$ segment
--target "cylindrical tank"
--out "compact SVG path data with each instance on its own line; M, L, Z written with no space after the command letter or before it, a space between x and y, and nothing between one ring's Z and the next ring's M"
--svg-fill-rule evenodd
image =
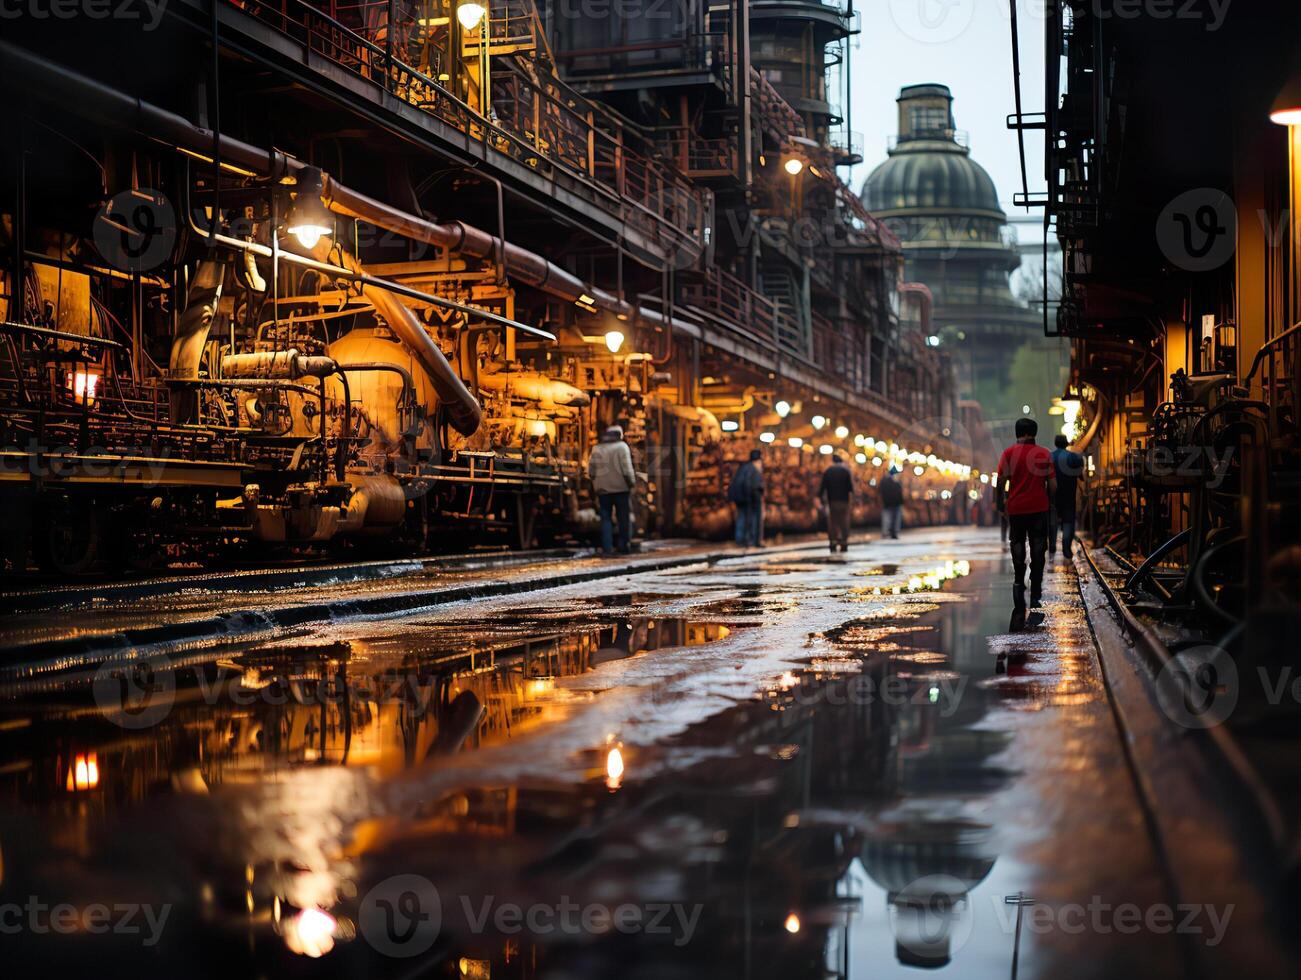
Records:
M409 372L415 390L416 418L422 423L416 441L416 448L433 448L433 428L426 420L426 413L432 414L438 403L438 398L430 379L413 356L400 344L376 334L372 329L352 330L329 346L328 354L342 366L357 364L391 364ZM347 374L353 404L361 406L373 424L374 449L390 455L401 447L402 427L398 409L404 383L400 375L389 371L360 371ZM335 379L332 390L336 397L342 397L342 385Z

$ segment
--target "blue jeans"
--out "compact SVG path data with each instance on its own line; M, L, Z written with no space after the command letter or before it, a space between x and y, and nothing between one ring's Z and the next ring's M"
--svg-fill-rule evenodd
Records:
M736 504L735 533L735 541L737 545L758 547L761 543L763 532L763 504L761 502L752 504Z
M608 554L614 550L614 532L613 521L616 510L618 521L618 551L628 552L631 534L630 491L599 494L599 507L601 527L602 551Z
M1072 555L1076 521L1074 513L1068 516L1059 518L1059 525L1061 534L1062 554L1069 559Z
M902 520L902 505L882 507L882 537L897 537L901 528Z

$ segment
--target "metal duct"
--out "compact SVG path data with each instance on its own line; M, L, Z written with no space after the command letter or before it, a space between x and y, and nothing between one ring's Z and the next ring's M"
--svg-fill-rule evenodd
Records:
M169 382L198 380L201 360L220 298L225 268L221 262L203 261L199 265L187 292L186 307L178 321L170 352L168 375ZM177 424L191 424L198 421L198 393L192 386L170 384L170 419Z
M461 434L469 436L478 430L483 415L480 404L451 366L443 353L410 308L404 304L390 291L362 283L362 294L374 307L403 345L411 351L428 375L441 401L446 405L449 423ZM340 245L334 246L327 240L321 240L313 251L313 257L322 262L338 257L341 266L358 275L364 274L364 269L353 255Z
M207 161L214 145L214 134L182 116L129 95L7 42L0 41L0 60L15 77L27 80L30 93L100 122L112 122L153 138L162 137ZM333 212L363 220L405 237L480 258L492 258L498 253L498 236L458 221L436 224L353 190L324 173L324 202ZM587 295L595 306L625 317L636 313L632 305L605 290L585 282L540 255L507 242L500 243L508 275L571 302ZM277 150L268 150L221 134L219 144L223 162L257 173L278 178L295 174L308 165Z

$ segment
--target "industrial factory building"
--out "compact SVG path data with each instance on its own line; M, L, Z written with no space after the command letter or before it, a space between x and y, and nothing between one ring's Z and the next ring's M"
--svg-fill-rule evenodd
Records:
M1024 414L1045 418L1062 393L1065 365L1061 343L1043 336L1041 311L1012 296L1008 277L1022 265L1016 235L1003 210L993 179L971 155L967 134L955 126L952 91L942 84L919 84L903 88L898 99L898 133L889 151L889 158L872 172L862 190L863 204L901 239L908 279L927 285L933 300L931 342L948 350L959 380L960 397L980 403L986 421L1007 424Z
M492 3L181 3L147 24L113 18L82 34L31 17L14 22L0 42L5 71L3 349L0 358L6 505L21 532L6 538L9 571L34 563L60 574L197 557L226 546L424 550L434 540L531 544L590 531L595 512L583 465L599 431L620 423L637 461L637 521L644 533L720 534L730 519L723 494L736 460L758 446L770 456L769 531L814 527L813 474L832 450L845 452L869 484L884 465L908 467L912 521L944 520L974 461L947 353L926 345L931 320L904 279L901 244L838 175L858 158L841 106L853 16L821 3L685 4L595 18L525 0Z

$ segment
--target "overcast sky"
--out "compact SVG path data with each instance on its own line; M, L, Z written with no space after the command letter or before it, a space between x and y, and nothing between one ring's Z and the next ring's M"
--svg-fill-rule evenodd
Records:
M851 55L852 98L851 127L863 140L865 163L852 169L849 181L856 191L875 166L886 158L887 140L897 132L897 98L901 86L933 82L947 85L953 90L956 127L969 133L972 157L986 168L994 180L1009 217L1043 213L1012 208L1012 195L1020 191L1021 179L1016 133L1006 128L1006 118L1014 109L1009 0L857 0L862 32ZM1023 112L1041 112L1044 104L1044 0L1018 0ZM1031 192L1044 188L1042 133L1026 133L1027 169Z

